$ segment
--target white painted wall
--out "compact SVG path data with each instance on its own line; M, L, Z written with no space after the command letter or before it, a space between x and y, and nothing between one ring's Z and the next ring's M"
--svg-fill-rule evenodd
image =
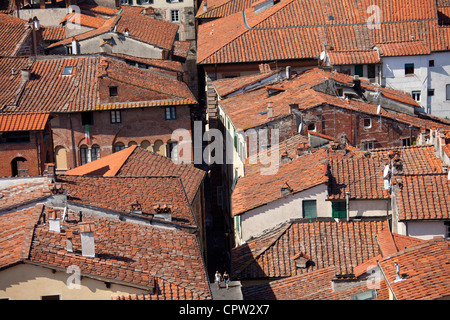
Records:
M349 200L349 212L348 216L351 218L356 218L364 216L365 217L385 217L391 213L390 206L390 199L388 200Z
M447 225L446 227L443 221L425 221L413 222L409 221L411 222L407 222L407 235L425 240L429 240L436 236L446 237L446 231Z
M450 118L450 100L446 100L446 85L450 83L450 52L441 52L428 55L416 56L388 57L383 57L382 85L411 94L412 91L421 91L421 98L418 102L424 109L425 112L442 117L446 116ZM405 76L405 64L414 62L414 75ZM434 96L428 96L428 89L434 89ZM429 67L429 60L434 60L434 67Z
M302 200L316 200L317 208L317 217L331 217L331 202L326 200L328 195L327 191L327 187L324 183L320 185L298 193L277 200L249 211L241 215L241 238L243 241L247 241L252 237L260 236L268 230L272 229L293 219L303 218L302 205Z

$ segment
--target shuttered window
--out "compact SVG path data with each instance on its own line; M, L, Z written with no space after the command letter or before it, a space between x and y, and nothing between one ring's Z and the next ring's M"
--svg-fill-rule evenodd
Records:
M317 216L316 200L303 200L302 204L303 210L303 217L306 218L316 218Z
M332 217L335 218L343 219L347 217L346 203L344 202L333 202L332 205Z

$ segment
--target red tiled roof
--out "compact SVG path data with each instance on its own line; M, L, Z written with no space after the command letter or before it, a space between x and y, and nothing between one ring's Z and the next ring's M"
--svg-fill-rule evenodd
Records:
M26 203L35 202L44 198L51 196L51 193L49 189L49 183L47 179L38 178L40 179L33 179L33 181L28 181L22 182L21 180L13 181L9 184L0 186L1 201L0 204L0 210L6 210L15 207L20 206Z
M130 37L156 46L167 50L171 50L173 46L178 29L179 28L177 24L166 21L157 20L143 14L142 15L143 7L131 6L121 6L120 19L117 24L117 32L122 33L127 29L129 30Z
M355 50L353 51L329 51L328 56L330 60L331 65L344 65L365 64L375 64L380 62L380 58L376 50L371 50L359 51Z
M13 56L17 55L23 43L31 34L31 29L28 23L24 20L0 13L0 56Z
M35 225L39 219L43 209L43 205L37 205L32 207L23 209L12 213L0 214L0 269L4 268L27 259L29 254L31 242L33 238L33 232Z
M191 47L191 42L189 41L174 41L173 51L173 55L178 57L186 59L188 55L190 47Z
M62 40L66 38L66 27L64 26L57 26L55 27L42 27L43 31L42 32L42 36L44 41L58 41Z
M399 220L446 220L450 219L450 183L447 173L429 173L418 175L404 175L395 178L401 178L400 189L395 192L397 202Z
M403 41L399 42L381 43L376 45L380 50L380 55L385 57L394 56L422 55L427 55L431 53L430 48L426 45L424 41Z
M177 61L169 60L153 59L136 57L124 54L114 53L110 53L106 55L108 55L115 56L113 57L118 57L125 60L129 60L144 64L148 66L153 67L159 69L178 72L184 72L181 63Z
M253 8L249 8L199 26L198 39L199 46L197 60L201 64L229 63L299 59L317 59L326 43L334 51L363 51L372 50L374 46L380 43L409 41L413 38L424 42L429 51L447 50L448 40L442 35L438 23L436 7L433 0L381 0L376 3L381 11L382 22L379 29L368 29L367 20L370 16L365 10L373 4L366 0L362 3L346 0L324 6L319 0L296 1L292 0L283 0L259 14L254 15Z
M450 251L450 243L448 239L435 239L410 247L378 262L382 270L384 275L397 300L433 300L437 299L448 298L450 294L450 265L449 261ZM396 275L395 263L398 263L400 270L400 274L404 279L395 283Z
M328 182L328 178L326 174L326 150L320 150L315 153L310 155L305 155L284 164L279 164L272 174L262 174L258 172L246 175L238 180L232 195L232 215L238 215L284 197L281 193L281 189L287 185L291 188L291 195Z
M171 209L172 223L181 227L194 228L198 227L185 191L181 179L175 176L163 176L125 177L121 176L117 177L85 176L57 175L58 182L67 183L67 191L70 196L69 201L89 206L107 209L128 214L131 210L131 205L136 201L141 205L144 218L146 216L150 218L155 214L154 205L171 205Z
M15 95L5 91L5 94L10 95L10 101L20 96L20 101L14 109L9 108L5 111L35 111L72 112L92 110L132 108L171 105L196 104L195 98L185 83L161 74L154 73L150 70L138 69L114 58L97 55L79 57L75 56L62 58L44 57L34 62L31 68L32 77L24 86L23 90L17 92L20 83L20 72L14 79L16 86ZM107 99L100 99L100 89L104 77L120 82L122 86L136 88L138 93L132 99L118 97L114 103ZM8 79L11 75L11 69L5 66L0 77L9 86ZM68 76L61 75L65 66L74 66L72 75ZM0 61L13 66L13 61L4 59ZM5 101L3 106L12 104Z
M139 288L144 292L149 291L160 299L171 299L184 298L178 292L187 292L186 296L191 295L201 299L211 299L211 294L199 246L195 235L179 231L132 223L88 214L83 212L83 223L94 223L95 257L84 257L79 254L81 250L81 242L79 234L80 224L74 222L79 220L78 212L69 211L69 222L61 222L65 229L60 233L49 231L46 224L36 224L29 256L25 262L29 261L35 264L50 267L66 268L71 265L78 265L83 276L104 279L104 281L116 282ZM68 252L64 249L67 229L73 232L73 253ZM175 289L173 294L164 291L168 288ZM47 207L47 211L53 208Z
M217 93L220 97L224 97L230 94L246 87L247 86L254 84L271 76L279 72L275 70L272 70L268 72L263 72L251 75L244 76L233 78L229 78L221 79L213 81L213 85Z
M136 146L133 146L120 151L99 159L65 172L65 175L94 176L99 176L110 177L115 176L119 177L172 176L180 176L187 195L190 202L193 201L204 178L206 173L202 170L196 168L192 165L188 164L176 164L171 159L143 149Z
M66 23L78 24L82 26L84 26L92 28L99 28L104 25L106 19L104 18L87 15L87 14L73 12L68 14L60 21L60 24L68 24Z
M83 10L85 10L89 12L99 14L112 16L118 13L120 11L119 10L111 8L101 6L93 4L83 2L76 4Z
M16 105L18 97L18 94L23 87L23 83L21 80L21 70L29 68L31 64L29 57L16 57L14 58L0 58L0 109L8 105Z
M378 245L376 235L383 230L388 229L387 221L371 221L367 220L350 222L320 221L309 222L303 220L289 223L277 229L260 237L250 240L245 244L232 249L233 275L243 280L248 279L287 277L313 272L320 269L332 267L334 276L339 275L350 275L354 273L353 268L379 254ZM308 268L297 268L293 257L301 252L308 257L312 262Z
M208 19L219 18L224 17L251 7L253 3L259 2L259 0L203 0L200 5L197 13L196 18L201 19ZM204 10L204 3L207 2L207 11Z
M0 132L11 131L39 131L44 130L49 118L49 113L0 113Z

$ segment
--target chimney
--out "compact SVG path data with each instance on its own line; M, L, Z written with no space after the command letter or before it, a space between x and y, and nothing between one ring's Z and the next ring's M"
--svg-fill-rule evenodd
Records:
M45 163L45 166L44 175L51 179L54 179L55 177L55 163Z
M291 66L287 66L286 69L286 79L289 80L291 79L292 73Z
M164 205L158 204L156 205L154 205L153 208L155 212L154 218L161 219L167 221L172 221L172 215L171 210L172 206L170 205L162 204Z
M353 85L354 89L358 92L361 90L361 81L358 75L354 75L353 81Z
M40 28L40 22L39 20L35 15L32 20L34 29L37 30L41 29Z
M252 4L252 8L254 9L254 14L256 15L268 9L274 5L274 0L262 0Z
M48 219L49 227L49 231L60 233L61 231L61 227L60 222L61 214L60 210L54 209L56 210L50 210L48 213Z
M76 55L77 53L78 55L78 44L76 39L75 38L74 36L72 39L72 54Z
M203 9L206 13L207 9L207 1L205 0L203 2Z
M80 229L82 252L82 256L90 257L94 257L96 256L95 252L94 233L95 227L94 223L81 223L83 224L79 224Z
M138 214L142 214L143 213L142 211L142 207L136 199L135 202L130 204L131 208L130 213Z
M398 263L394 263L395 268L396 272L396 277L394 281L394 283L397 282L404 280L401 276L400 273L400 265L399 267Z
M287 163L291 161L292 159L289 155L287 151L284 151L281 155L281 161L280 159L281 164Z
M292 193L293 189L291 188L287 182L281 187L281 196L285 196L291 193Z
M22 82L26 82L30 80L31 76L31 70L29 69L22 69L21 72L21 76Z
M269 102L267 104L267 115L270 120L273 116L273 109L272 104L273 103Z
M72 243L73 236L73 232L71 231L66 231L66 251L69 252L73 252L73 241Z

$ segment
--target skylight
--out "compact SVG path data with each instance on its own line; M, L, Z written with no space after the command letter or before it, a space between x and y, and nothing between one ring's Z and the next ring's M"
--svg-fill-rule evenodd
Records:
M73 69L73 67L71 66L67 66L63 68L62 76L63 75L72 75Z

